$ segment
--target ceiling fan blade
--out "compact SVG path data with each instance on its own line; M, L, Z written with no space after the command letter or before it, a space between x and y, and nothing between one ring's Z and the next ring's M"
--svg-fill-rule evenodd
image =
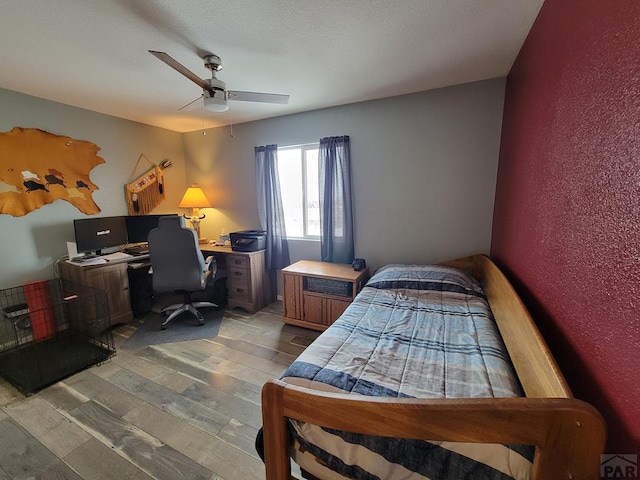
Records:
M178 109L178 111L181 111L185 109L189 109L195 102L202 101L203 95L200 95L200 96Z
M289 100L290 96L289 95L275 94L263 93L240 91L234 91L228 90L228 99L231 100L245 101L260 102L282 104L287 104Z
M183 75L191 80L198 85L203 89L207 89L206 83L202 79L178 62L166 53L162 52L149 50L149 54L150 53Z

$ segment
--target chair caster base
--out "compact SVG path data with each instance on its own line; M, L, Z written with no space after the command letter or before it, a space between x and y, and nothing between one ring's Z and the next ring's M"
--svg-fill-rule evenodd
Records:
M190 298L185 298L185 303L167 306L160 310L160 314L163 316L169 315L168 316L161 325L161 330L165 330L167 326L174 318L183 313L188 312L192 314L197 320L197 326L203 326L205 322L203 315L196 309L199 307L210 307L217 308L217 305L209 302L190 302Z

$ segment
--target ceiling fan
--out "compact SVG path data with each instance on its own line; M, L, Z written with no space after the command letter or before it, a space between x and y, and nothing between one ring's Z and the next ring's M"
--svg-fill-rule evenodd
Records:
M289 95L263 93L227 90L224 82L216 78L216 72L220 71L222 67L221 58L213 54L208 54L202 57L206 68L211 71L212 77L209 79L202 79L181 64L166 53L162 52L149 50L150 53L189 79L198 85L203 89L203 94L193 101L181 108L182 109L201 99L205 108L215 112L223 112L229 109L228 100L247 101L281 104L287 104L289 100Z

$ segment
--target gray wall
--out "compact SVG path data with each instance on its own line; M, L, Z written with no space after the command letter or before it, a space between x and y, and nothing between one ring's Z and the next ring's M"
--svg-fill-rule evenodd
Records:
M356 255L365 258L373 270L388 262L434 262L474 253L488 253L489 249L504 96L504 79L493 79L476 83L242 124L233 127L233 138L229 126L184 135L185 153L188 180L202 186L215 207L206 210L207 218L200 224L204 235L215 239L223 228L228 231L259 228L256 204L253 146L275 143L282 146L316 142L323 136L350 135L355 216ZM291 242L292 259L319 259L319 242Z
M0 132L6 132L17 126L41 129L52 133L92 142L102 148L98 153L106 162L93 169L89 177L99 188L92 196L101 210L100 216L125 215L127 211L124 194L124 185L132 179L138 158L143 153L153 162L157 163L165 159L171 159L174 165L165 171L167 197L155 210L160 213L175 212L186 185L182 138L180 134L6 90L0 89ZM74 240L73 219L88 217L66 201L58 200L20 218L5 214L0 215L0 288L15 286L31 280L53 278L55 261L67 252L66 241ZM135 171L139 175L147 169L145 164Z
M216 239L222 229L229 231L259 228L255 195L254 146L276 143L282 146L316 142L323 136L350 135L351 145L357 256L364 257L373 269L389 262L431 262L479 252L488 253L489 249L505 79L496 79L460 86L242 124L233 127L233 138L230 127L180 134L0 89L0 131L8 131L15 126L39 128L54 133L90 141L101 147L99 154L106 161L91 172L91 180L101 188L93 194L104 216L126 214L123 186L133 178L136 161L142 152L154 163L170 158L174 166L165 171L167 199L156 209L156 213L178 212L178 204L187 185L194 182L203 187L215 208L203 209L207 217L202 223L203 235ZM72 219L87 216L65 201L59 200L19 218L0 214L0 289L31 280L53 278L55 261L66 253L66 241L73 239ZM319 258L319 242L291 242L292 260Z

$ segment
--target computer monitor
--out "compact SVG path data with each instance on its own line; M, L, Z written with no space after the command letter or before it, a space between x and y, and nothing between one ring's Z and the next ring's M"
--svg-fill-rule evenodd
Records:
M165 216L174 216L178 214L155 214L153 215L127 216L125 217L128 242L129 244L138 243L143 243L148 241L148 233L153 229L158 227L159 218Z
M74 226L76 245L78 253L101 253L102 249L123 245L127 243L127 231L125 217L121 216L115 216L113 217L105 217L74 219Z

